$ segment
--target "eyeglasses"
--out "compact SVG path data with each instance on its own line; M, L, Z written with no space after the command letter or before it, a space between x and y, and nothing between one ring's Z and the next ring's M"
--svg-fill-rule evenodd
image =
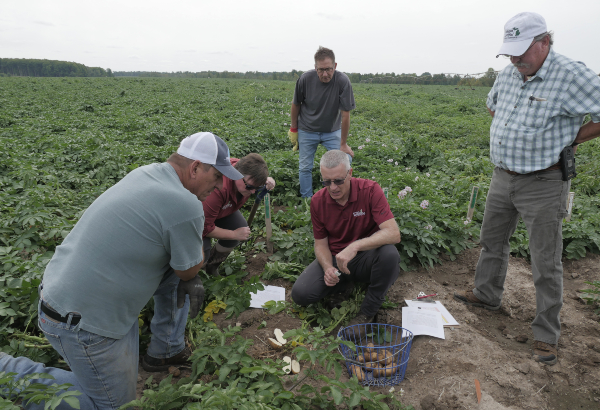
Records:
M343 185L347 177L350 170L348 170L346 175L343 179L325 180L321 180L321 182L324 187L328 187L329 186L333 183L338 186Z
M326 68L316 68L316 71L321 74L327 73L331 73L334 69L333 67L330 67Z
M498 56L506 57L504 58L509 58L509 59L513 57L518 58L520 58L528 52L538 41L533 41L531 45L527 48L527 50L520 55L518 56L514 56L506 54L501 54Z
M259 190L265 187L263 186L265 185L259 186L255 186L247 184L244 178L242 178L242 180L245 185L246 190L250 191L253 190Z

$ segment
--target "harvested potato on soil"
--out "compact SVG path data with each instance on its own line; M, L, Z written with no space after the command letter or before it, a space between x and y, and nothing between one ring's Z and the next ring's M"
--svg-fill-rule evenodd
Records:
M272 338L268 338L268 342L271 347L277 350L281 350L283 346L281 343L276 340Z
M287 342L287 341L283 336L283 332L279 329L278 328L274 330L274 334L277 341L282 345L286 344Z
M292 360L291 365L291 370L293 374L297 374L300 373L300 366L298 361L294 360Z
M282 368L284 369L281 369L287 374L289 374L292 369L292 360L289 356L285 356L282 360L288 364Z

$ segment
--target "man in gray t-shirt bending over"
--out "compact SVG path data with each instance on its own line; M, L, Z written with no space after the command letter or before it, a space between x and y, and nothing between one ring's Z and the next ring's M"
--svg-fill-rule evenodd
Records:
M315 153L319 144L323 145L327 150L338 149L348 154L351 162L354 154L347 142L350 120L350 110L355 109L355 102L350 81L346 74L335 70L337 65L333 51L320 46L314 57L315 61L315 69L307 71L297 80L291 110L291 127L288 133L291 142L295 145L294 150L300 150L299 167L300 193L302 197L312 197L313 193L312 180L312 172Z
M49 383L68 383L83 394L78 397L82 409L115 409L135 399L139 357L138 350L138 316L150 298L154 297L154 316L151 323L152 339L141 365L148 371L160 371L185 362L191 353L185 346L184 335L187 316L195 317L204 302L204 287L198 273L204 261L202 236L205 220L202 203L215 188L222 188L223 175L235 181L243 176L231 166L228 148L224 141L209 132L192 134L182 141L178 150L164 163L156 163L135 169L95 200L84 213L73 229L57 249L44 274L38 315L40 328L69 366L71 371L47 367L23 357L15 358L0 352L0 371L16 372L18 378L34 373L50 373L55 380L42 379Z

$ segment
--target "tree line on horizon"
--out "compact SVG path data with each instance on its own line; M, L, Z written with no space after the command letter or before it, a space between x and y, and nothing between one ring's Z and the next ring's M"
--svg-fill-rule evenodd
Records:
M88 67L82 64L56 60L34 59L20 59L0 58L0 76L53 77L138 77L161 78L214 78L237 79L295 81L304 73L295 69L288 72L268 72L250 71L244 72L222 71L206 71L192 72L188 71L166 72L142 71L114 71L97 67ZM497 75L493 68L489 68L487 72L476 75L444 74L432 74L426 71L420 75L412 73L346 73L352 83L397 84L442 85L475 86L486 86L491 87Z
M106 69L98 67L88 67L79 63L55 60L37 59L26 59L0 58L0 76L42 77L114 77L110 68Z

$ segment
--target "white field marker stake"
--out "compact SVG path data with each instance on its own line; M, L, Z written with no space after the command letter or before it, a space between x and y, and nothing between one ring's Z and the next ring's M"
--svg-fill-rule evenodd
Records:
M567 199L567 206L566 204L567 210L567 214L565 218L563 219L568 222L571 220L572 210L574 199L575 192L570 192Z
M389 191L389 187L384 187L383 190L384 194L386 198L387 199L388 199Z
M467 221L471 221L472 219L476 203L477 196L478 194L478 187L474 186L472 190L471 197L469 203L467 217Z
M271 253L273 252L273 245L270 239L272 235L271 215L270 206L270 195L271 194L267 193L264 198L265 204L265 215L266 235L267 247L267 251Z

